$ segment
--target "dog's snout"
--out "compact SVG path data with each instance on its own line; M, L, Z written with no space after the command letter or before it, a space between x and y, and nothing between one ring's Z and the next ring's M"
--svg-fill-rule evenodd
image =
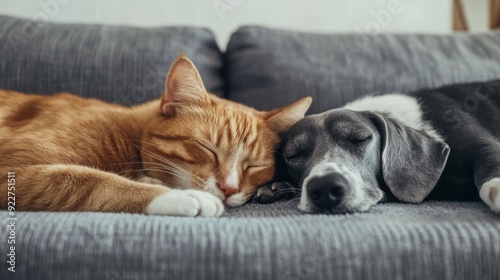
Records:
M345 195L347 191L347 182L345 178L341 174L335 173L330 173L325 175L317 177L311 178L307 184L307 194L311 202L318 208L330 210L334 207L340 204Z

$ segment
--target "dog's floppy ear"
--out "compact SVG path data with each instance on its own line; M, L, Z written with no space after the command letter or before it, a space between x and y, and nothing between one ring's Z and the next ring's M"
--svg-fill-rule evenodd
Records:
M370 112L369 117L373 122L379 131L381 136L381 162L383 178L387 186L394 196L402 202L411 203L421 203L436 185L444 169L450 150L449 146L445 143L417 130L404 125L393 119L377 113Z

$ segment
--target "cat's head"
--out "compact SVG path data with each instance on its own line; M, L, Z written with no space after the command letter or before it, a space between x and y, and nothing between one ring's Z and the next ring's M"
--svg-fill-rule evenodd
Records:
M252 197L257 188L271 181L275 171L275 152L283 136L289 128L304 116L312 101L310 97L304 98L289 106L267 112L260 112L241 104L222 99L208 93L194 64L186 57L180 56L173 64L167 77L164 93L161 100L159 117L153 120L145 130L142 140L142 158L144 167L149 176L159 179L172 188L190 188L208 191L223 200L228 207L240 206Z

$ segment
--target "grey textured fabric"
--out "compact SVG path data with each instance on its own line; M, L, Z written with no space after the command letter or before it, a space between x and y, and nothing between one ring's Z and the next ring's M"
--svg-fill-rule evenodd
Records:
M402 92L460 82L483 81L500 78L500 32L479 34L425 35L401 35L381 34L377 35L347 34L314 34L270 29L259 27L243 27L233 34L228 45L226 57L227 77L227 95L230 99L248 104L259 109L269 109L287 104L307 95L313 96L314 100L309 113L317 113L341 106L359 97L371 94L375 95L398 91Z
M202 28L182 27L144 28L73 24L58 24L30 21L0 15L0 88L32 93L47 94L65 91L87 97L97 98L110 102L131 105L160 97L163 92L165 79L171 64L181 52L185 53L197 66L208 90L220 95L223 93L222 56L211 31Z
M344 215L300 215L296 209L297 200L267 205L249 204L230 211L222 218L184 218L121 214L91 213L40 213L18 212L16 251L18 272L12 273L6 270L5 238L2 238L0 279L62 279L66 280L75 279L214 279L218 280L251 279L293 280L298 279L419 279L433 280L458 279L500 279L500 216L492 213L481 202L426 202L420 205L399 204L395 203L377 205L367 213ZM6 226L0 228L1 236L6 236ZM2 217L7 217L7 212L0 212Z

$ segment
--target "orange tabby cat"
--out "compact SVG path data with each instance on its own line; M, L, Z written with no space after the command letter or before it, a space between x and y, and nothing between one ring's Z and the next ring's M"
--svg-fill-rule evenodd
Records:
M0 174L7 176L8 172L15 172L16 186L16 210L89 211L123 212L186 216L220 216L224 210L223 202L230 207L242 205L253 195L256 189L272 180L275 162L273 154L284 132L292 125L304 116L311 103L311 98L305 98L287 107L268 112L259 112L243 105L219 98L206 92L198 71L188 58L180 56L173 64L168 75L164 93L161 99L130 108L67 94L48 96L30 95L0 90ZM7 188L1 187L0 208L7 208Z

